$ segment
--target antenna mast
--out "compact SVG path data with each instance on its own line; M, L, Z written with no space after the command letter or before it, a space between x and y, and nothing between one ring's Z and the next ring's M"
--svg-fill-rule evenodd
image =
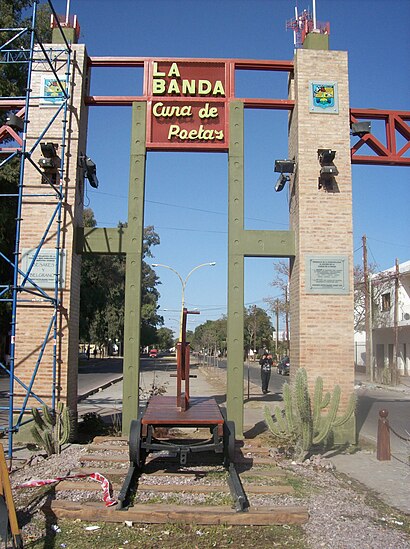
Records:
M316 15L316 0L313 0L313 30L316 30L317 26Z
M70 4L70 0L67 0L66 5L66 25L68 25L69 19Z
M309 33L330 34L330 24L328 23L317 22L316 17L316 2L313 0L313 16L308 9L304 9L299 16L297 6L295 6L295 18L286 21L286 29L292 29L294 36L294 45L296 49L302 47L304 40Z

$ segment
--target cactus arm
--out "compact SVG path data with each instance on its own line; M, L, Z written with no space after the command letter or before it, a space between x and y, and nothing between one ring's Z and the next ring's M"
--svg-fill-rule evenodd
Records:
M70 412L67 406L65 406L62 413L61 418L61 424L62 428L61 433L61 445L66 444L69 440L71 435L72 425L70 414Z
M40 413L37 408L32 408L31 412L32 412L33 417L36 424L39 428L41 430L45 428L46 426L42 418Z
M322 408L323 388L323 379L319 376L316 380L315 385L313 403L313 421L314 425L317 425L320 417L320 413Z
M273 421L273 418L269 409L268 406L265 406L264 411L264 415L265 421L269 429L274 435L279 436L281 435L281 431L278 426L278 423Z
M283 387L283 395L285 415L288 427L289 432L294 431L295 427L295 422L293 406L291 389L289 384L285 383ZM275 412L276 418L277 416Z
M54 426L55 424L55 417L53 411L45 405L44 405L42 409L43 414L43 418L46 424L50 426Z
M49 430L45 430L41 433L36 426L32 426L31 433L33 438L37 445L46 450L48 457L54 453L54 446L53 446L51 434Z
M322 409L326 408L329 404L330 402L331 396L330 392L326 392L325 396L322 398L321 409Z
M333 426L337 413L339 407L340 397L341 392L340 388L337 384L334 389L330 404L329 405L329 411L321 427L319 432L313 437L313 444L319 444L324 441L327 437L330 431Z
M346 412L340 417L335 419L334 423L333 424L334 427L339 427L343 425L351 418L354 413L356 409L357 401L357 397L354 392L350 396L348 406Z

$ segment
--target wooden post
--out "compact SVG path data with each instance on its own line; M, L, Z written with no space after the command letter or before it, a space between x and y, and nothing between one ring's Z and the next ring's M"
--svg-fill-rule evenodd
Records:
M391 459L390 440L390 433L388 417L388 411L385 409L381 409L379 412L378 428L377 441L377 460L382 461L388 461Z

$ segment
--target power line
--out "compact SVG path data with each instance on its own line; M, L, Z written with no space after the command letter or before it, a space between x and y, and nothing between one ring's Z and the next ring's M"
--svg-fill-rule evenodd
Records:
M227 212L223 212L206 209L189 206L184 206L184 205L168 203L158 201L148 200L147 198L146 202L154 204L182 209L195 211L204 213L208 213L218 215L227 216ZM127 199L128 197L121 195L110 193L90 191L93 194L104 195L123 199ZM272 223L272 221L267 219L250 217L245 217L245 219L267 223ZM283 223L275 222L274 225L286 226L287 228L288 224L287 223Z
M409 248L410 248L410 245L400 244L399 244L396 242L391 242L380 240L367 236L368 241L369 239L375 242L381 243L392 246L396 247Z

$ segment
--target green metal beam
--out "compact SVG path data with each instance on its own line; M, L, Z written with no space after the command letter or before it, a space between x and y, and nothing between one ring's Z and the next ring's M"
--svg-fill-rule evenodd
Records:
M126 253L127 233L127 228L123 227L119 228L86 228L81 227L76 230L76 235L75 239L76 243L76 253L81 254L121 254Z
M245 256L250 257L290 257L295 255L295 236L293 231L277 231L255 230L245 230L241 239L242 245L242 250Z
M136 419L138 415L139 401L140 334L141 318L141 295L143 244L144 214L145 168L146 160L146 127L147 107L146 102L134 102L132 109L132 123L130 169L128 205L128 223L126 245L125 307L124 324L124 347L123 382L122 434L129 434L131 420Z
M228 419L235 422L237 437L243 437L243 393L244 359L244 260L242 248L244 221L244 111L243 102L233 101L230 105L230 133L229 154L228 191L228 290L227 353L228 362L227 373L227 411Z
M244 337L244 257L293 257L295 253L295 236L293 231L244 230L244 108L242 102L234 101L230 103L230 142L229 146L228 233L228 284L227 353L228 357L227 380L227 411L228 419L234 421L236 426L236 432L239 437L243 437L243 419Z

